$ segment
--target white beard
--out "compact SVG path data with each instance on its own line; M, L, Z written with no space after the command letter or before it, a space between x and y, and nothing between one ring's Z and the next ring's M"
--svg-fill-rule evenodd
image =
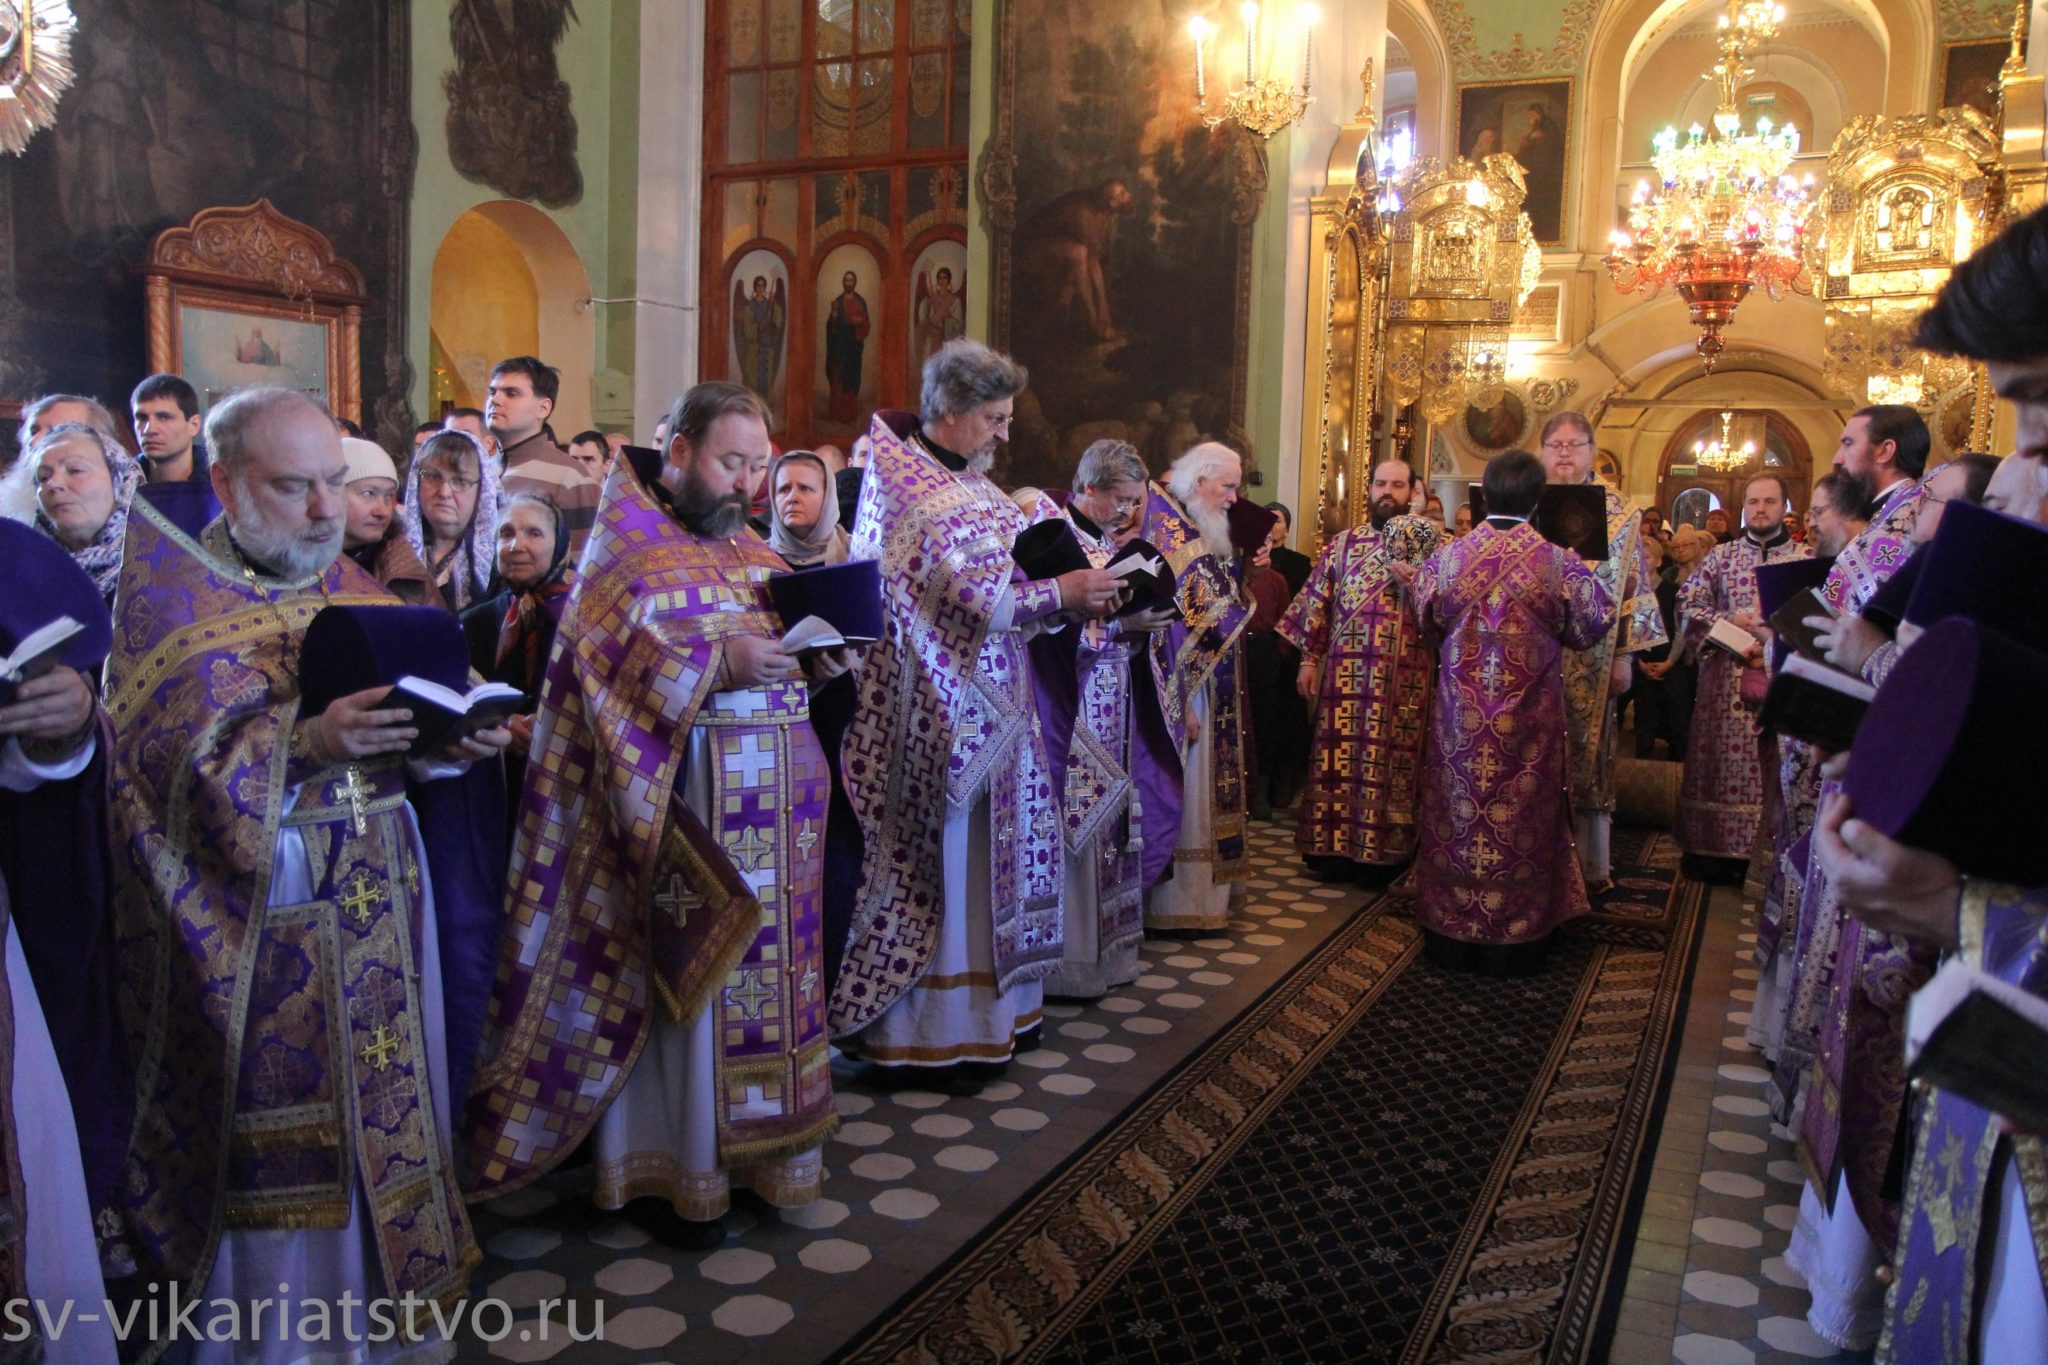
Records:
M995 450L991 450L968 457L966 468L969 473L982 476L986 476L992 468L995 461Z
M1206 550L1221 560L1229 563L1235 552L1231 538L1228 517L1223 511L1200 506L1189 506L1190 518L1200 533Z
M345 537L339 534L324 542L306 542L293 532L280 533L258 517L245 517L238 522L230 521L230 532L243 553L264 566L281 579L294 581L323 574L339 557Z

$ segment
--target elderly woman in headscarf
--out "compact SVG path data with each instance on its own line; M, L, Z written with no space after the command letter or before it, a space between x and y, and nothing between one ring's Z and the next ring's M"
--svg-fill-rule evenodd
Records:
M498 516L496 566L501 592L466 609L460 617L473 668L484 678L517 687L527 695L519 713L508 721L514 740L505 760L510 822L516 821L541 690L558 624L568 601L574 571L569 559L570 538L559 506L545 494L521 490L505 496Z
M457 614L492 593L501 475L479 442L464 431L450 429L430 437L417 450L410 466L402 514L406 538L426 565L434 592L427 601Z
M60 543L89 575L111 607L119 578L129 509L143 476L139 462L105 433L84 423L68 422L56 426L32 443L25 457L35 488L34 526Z
M836 485L823 459L809 450L792 450L781 455L770 468L771 501L770 547L794 569L842 563L849 557L850 537L840 524Z

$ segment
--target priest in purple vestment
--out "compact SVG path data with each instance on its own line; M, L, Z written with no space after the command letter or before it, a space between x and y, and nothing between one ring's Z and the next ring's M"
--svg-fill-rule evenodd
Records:
M1536 970L1553 929L1589 909L1573 836L1567 766L1564 654L1601 640L1614 625L1613 603L1593 571L1569 552L1548 542L1527 523L1546 480L1537 458L1519 450L1494 457L1484 472L1487 519L1414 571L1400 566L1395 575L1411 580L1412 608L1441 646L1423 781L1420 841L1415 880L1418 913L1433 961L1507 973Z
M1884 1192L1905 1088L1896 1061L1902 1038L1904 1000L1933 973L1935 955L1923 945L1866 930L1847 915L1817 859L1808 855L1778 1069L1804 1087L1793 1126L1807 1180L1786 1263L1806 1279L1813 1300L1807 1319L1818 1335L1845 1349L1869 1349L1879 1332L1882 1295L1873 1272L1891 1254L1899 1208ZM1835 457L1836 467L1872 479L1878 503L1867 529L1846 547L1829 572L1820 594L1837 616L1858 614L1908 558L1932 437L1921 414L1905 405L1874 405L1857 411L1845 424ZM1839 780L1820 782L1816 810L1841 791Z
M1122 598L1119 580L1093 566L1038 581L1026 579L1009 552L1028 519L986 475L1027 378L1022 366L976 342L958 338L933 353L924 367L919 414L877 412L870 432L872 453L854 527L851 557L881 560L885 629L862 661L858 710L841 748L844 779L864 836L862 883L841 971L833 986L829 1027L842 1046L909 1083L973 1093L1037 1037L1044 982L1061 961L1059 774L1052 770L1034 703L1026 641L1041 630L1111 613Z
M1641 513L1595 475L1595 436L1590 420L1576 411L1560 411L1547 419L1541 432L1542 454L1550 482L1569 485L1590 484L1602 488L1607 510L1609 557L1591 566L1615 608L1611 625L1595 640L1566 654L1565 683L1570 739L1570 769L1575 837L1588 890L1597 893L1612 886L1611 830L1615 801L1614 772L1618 727L1617 700L1633 681L1633 655L1666 642L1667 634L1655 592L1656 581L1641 545Z
M1156 761L1143 734L1165 735L1154 693L1132 694L1133 658L1141 655L1148 635L1171 622L1171 610L1157 607L1090 622L1032 640L1031 653L1042 718L1054 714L1066 754L1061 812L1064 847L1061 966L1044 984L1049 995L1094 999L1140 975L1145 810L1157 796ZM1091 565L1107 567L1121 538L1136 530L1147 496L1147 471L1135 448L1122 441L1102 440L1086 448L1076 468L1073 492L1060 514L1072 527ZM1178 810L1177 790L1167 799Z
M1743 535L1711 549L1680 591L1680 629L1685 646L1699 658L1699 676L1685 764L1677 831L1678 843L1691 861L1689 875L1733 882L1739 880L1756 839L1765 804L1761 736L1754 709L1742 699L1745 671L1763 669L1767 630L1758 606L1756 567L1810 556L1811 550L1792 540L1783 525L1790 492L1781 475L1765 472L1752 477L1744 488ZM1709 637L1717 622L1741 633L1746 652L1740 657Z
M716 1243L735 1186L785 1208L815 1202L823 1188L822 1145L835 1126L826 1035L821 889L829 776L808 715L809 689L850 666L848 651L815 651L804 664L777 644L784 627L769 602L767 580L787 564L743 527L756 470L768 457L767 409L741 386L706 382L685 392L671 409L666 459L625 451L608 478L547 676L514 850L493 1015L465 1126L473 1198L511 1191L547 1173L591 1134L597 1206L613 1210L649 1198L648 1220L665 1239L698 1248Z
M389 683L343 696L305 715L299 662L308 625L323 608L401 605L341 552L347 465L332 418L303 393L258 387L216 404L206 421L212 483L225 510L193 539L140 500L131 519L105 696L115 735L113 825L120 1012L135 1070L138 1117L121 1195L129 1234L149 1292L238 1301L275 1296L282 1281L296 1305L411 1297L450 1306L464 1297L477 1252L448 1145L451 1072L467 1061L446 1042L460 1021L464 940L445 937L444 922L470 923L476 890L463 880L466 839L422 833L434 793L475 763L493 771L510 733L494 728L413 761L411 711L380 706ZM197 1360L296 1360L304 1347L275 1337L263 1343L198 1342ZM356 1315L351 1359L387 1358L419 1343L369 1340L371 1325ZM502 789L484 798L477 838L502 831ZM431 1332L425 1309L404 1331ZM481 905L495 929L496 897Z
M1228 511L1237 500L1243 477L1243 458L1228 446L1203 442L1175 460L1163 487L1152 487L1140 536L1160 551L1173 571L1180 619L1151 638L1149 653L1154 686L1180 755L1182 802L1169 879L1148 886L1143 918L1150 929L1215 932L1226 926L1248 870L1245 669L1242 640L1253 607L1230 535Z
M1296 833L1296 849L1324 879L1384 884L1414 857L1423 747L1435 659L1418 619L1406 609L1403 585L1390 569L1395 562L1420 563L1439 546L1442 534L1424 520L1404 515L1415 481L1408 464L1388 459L1372 470L1369 524L1346 529L1326 545L1278 630L1303 655L1297 683L1301 696L1316 709L1315 741Z

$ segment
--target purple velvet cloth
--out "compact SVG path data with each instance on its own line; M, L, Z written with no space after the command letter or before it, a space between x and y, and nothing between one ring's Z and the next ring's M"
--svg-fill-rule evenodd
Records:
M1133 776L1142 803L1143 861L1143 886L1148 889L1167 879L1171 874L1183 813L1183 771L1178 747L1161 708L1151 668L1141 665L1132 667L1129 702L1134 709L1137 741L1133 751Z
M0 874L73 1108L89 1202L95 1212L107 1206L125 1158L133 1113L134 1086L114 1013L114 938L108 892L107 786L111 732L103 721L98 748L86 771L64 782L46 782L27 794L0 791Z

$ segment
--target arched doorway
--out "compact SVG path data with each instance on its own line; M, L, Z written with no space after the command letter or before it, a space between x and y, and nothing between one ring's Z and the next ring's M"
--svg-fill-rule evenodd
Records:
M534 354L560 371L562 384L551 426L562 441L591 425L596 331L588 273L569 239L546 213L528 204L496 200L467 210L450 225L437 250L433 266L430 307L430 416L450 407L482 407L491 368L509 355Z
M1681 425L1667 443L1660 462L1657 501L1671 526L1703 524L1706 512L1717 506L1730 512L1731 524L1739 522L1744 485L1757 473L1774 473L1784 478L1790 490L1793 508L1803 510L1812 482L1810 449L1802 432L1775 412L1719 408L1700 411ZM1721 472L1695 463L1695 444L1714 441L1722 431L1722 411L1733 411L1733 443L1740 445L1748 431L1759 446L1759 454L1746 467ZM1761 440L1754 435L1761 421Z

